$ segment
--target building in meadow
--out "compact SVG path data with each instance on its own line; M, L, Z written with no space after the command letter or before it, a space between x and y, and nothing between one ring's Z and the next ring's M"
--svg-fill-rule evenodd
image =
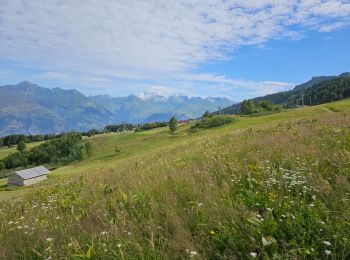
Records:
M38 166L40 167L36 167L23 170L17 171L11 174L8 178L8 185L24 186L28 186L42 181L45 180L50 172L48 169L43 166Z

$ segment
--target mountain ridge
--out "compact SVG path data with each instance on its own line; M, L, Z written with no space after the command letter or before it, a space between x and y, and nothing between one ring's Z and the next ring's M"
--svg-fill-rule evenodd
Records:
M2 105L0 108L0 136L11 134L36 134L57 133L65 131L85 131L94 128L102 128L108 124L125 122L132 123L142 123L160 119L163 121L168 120L172 115L176 115L180 119L186 119L195 118L203 114L207 110L214 111L220 106L232 104L232 101L225 98L218 98L212 97L211 100L203 98L172 95L161 98L157 97L144 100L136 95L130 95L126 97L112 97L108 95L86 96L80 92L74 89L70 89L66 90L58 87L52 88L43 87L28 81L22 81L15 85L10 85L0 86L0 101Z

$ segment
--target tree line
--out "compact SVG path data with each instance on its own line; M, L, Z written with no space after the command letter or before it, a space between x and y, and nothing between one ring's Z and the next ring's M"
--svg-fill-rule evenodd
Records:
M62 137L63 134L52 134L34 135L30 135L16 134L12 134L14 135L10 135L3 137L0 138L0 147L11 146L16 145L21 142L30 143L32 142L45 141Z
M152 122L154 123L136 124L131 124L127 123L123 124L114 124L106 125L102 130L96 129L92 129L88 131L78 133L82 136L88 136L88 137L100 134L112 132L117 132L130 131L134 130L139 131L149 130L155 128L168 126L168 122ZM16 145L20 143L29 143L41 141L45 141L59 138L68 133L60 133L58 134L44 134L32 135L16 134L0 137L0 148L4 147L8 147Z

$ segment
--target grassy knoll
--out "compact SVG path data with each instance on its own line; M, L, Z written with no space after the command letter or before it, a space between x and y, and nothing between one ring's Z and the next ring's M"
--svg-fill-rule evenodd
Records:
M94 152L90 158L55 170L48 180L35 186L0 192L0 258L51 259L65 258L106 259L185 259L189 258L232 259L269 258L285 259L296 258L323 258L346 259L350 257L349 215L350 211L350 100L258 117L236 118L233 123L223 127L189 133L190 124L181 126L176 135L170 135L167 129L163 128L132 134L110 134L91 138Z

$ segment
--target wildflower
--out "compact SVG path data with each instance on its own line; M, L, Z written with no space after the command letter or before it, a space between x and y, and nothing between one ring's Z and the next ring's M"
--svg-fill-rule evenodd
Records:
M324 221L320 221L320 224L325 225L325 222Z
M328 241L323 241L323 242L326 246L330 246L332 244Z
M270 208L266 208L267 211L272 211L272 209Z
M250 255L254 258L258 257L257 256L257 253L255 252L251 252Z
M215 234L215 231L214 230L210 230L210 234L213 235Z
M45 240L49 242L53 241L53 238L50 238L50 237Z
M195 251L190 251L190 257L194 257L195 256L199 254Z
M329 255L331 255L331 251L329 250L325 250L325 254L328 256Z
M104 235L105 235L109 232L104 231L99 234Z
M131 232L127 232L128 235L130 236L132 233Z
M121 243L118 243L117 246L119 249L121 247Z
M61 218L58 216L57 215L56 220L59 220Z

